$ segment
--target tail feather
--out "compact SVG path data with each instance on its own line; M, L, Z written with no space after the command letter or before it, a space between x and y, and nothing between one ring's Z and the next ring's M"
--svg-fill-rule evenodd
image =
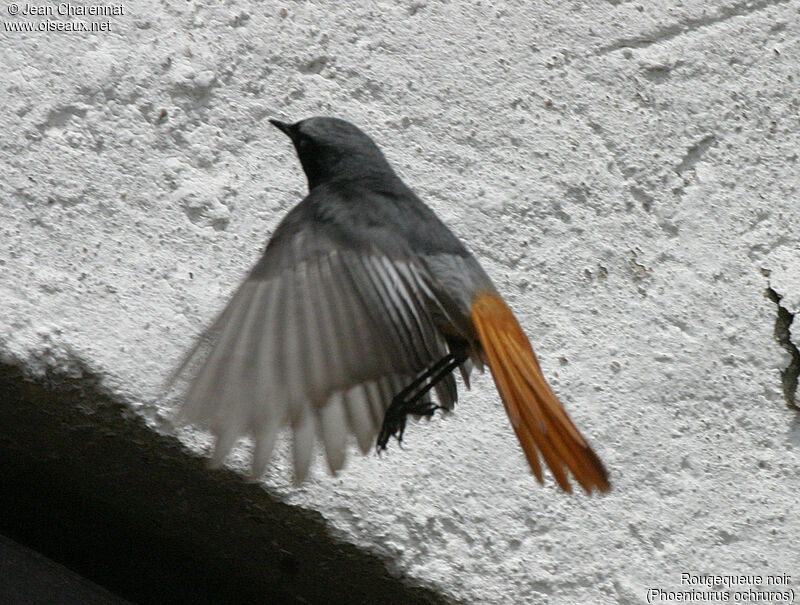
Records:
M506 303L497 294L482 294L473 301L470 312L473 323L503 403L534 475L541 484L543 480L539 454L544 459L559 486L566 492L572 492L568 476L568 471L588 494L594 489L604 493L610 487L606 470L602 463L572 422L545 379L529 341Z

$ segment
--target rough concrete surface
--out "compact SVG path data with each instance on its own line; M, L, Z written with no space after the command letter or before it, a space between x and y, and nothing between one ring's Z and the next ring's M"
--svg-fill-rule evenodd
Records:
M800 592L800 423L785 379L800 340L791 321L800 308L800 91L800 0L529 2L188 2L159 3L142 0L117 16L72 18L110 21L111 32L11 32L2 24L0 144L0 356L31 375L94 376L123 410L148 426L156 443L176 402L160 396L159 384L255 261L278 220L305 194L305 180L288 141L266 121L325 114L352 120L375 138L401 175L471 247L517 312L556 391L610 470L614 491L602 498L562 495L550 479L542 489L531 476L489 377L480 376L452 415L410 426L402 451L394 445L384 457L351 455L343 473L329 478L318 459L311 482L294 488L284 450L262 482L270 497L296 508L319 511L333 536L375 555L395 575L454 600L479 603L641 603L649 589L700 590L706 586L681 584L681 574L791 574L783 588ZM194 430L179 432L187 459L208 453L208 438ZM3 24L68 18L8 15L8 2L0 7ZM18 451L25 438L0 426L0 440ZM109 433L124 444L131 436L111 421ZM230 463L242 471L249 456L243 447Z

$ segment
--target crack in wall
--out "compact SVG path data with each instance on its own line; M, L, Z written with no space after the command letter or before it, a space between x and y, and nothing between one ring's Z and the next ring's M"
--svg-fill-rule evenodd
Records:
M789 365L781 371L782 385L784 394L787 404L791 407L799 407L796 396L798 384L798 377L800 377L800 352L791 339L791 328L795 315L787 310L780 302L782 297L772 287L768 287L765 294L778 306L778 312L774 332L776 340L789 354L791 359Z
M750 0L737 3L721 9L718 14L710 17L701 17L689 19L657 29L651 33L646 33L633 37L621 39L598 49L593 55L600 56L619 50L627 48L644 48L667 41L682 35L723 23L729 19L741 16L747 16L764 9L786 3L790 0L763 0L754 2Z

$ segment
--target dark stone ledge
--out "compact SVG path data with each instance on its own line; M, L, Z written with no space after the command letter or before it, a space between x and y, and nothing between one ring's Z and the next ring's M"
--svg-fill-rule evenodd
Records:
M321 514L276 501L260 486L246 483L233 472L207 470L205 461L188 453L175 438L158 434L98 386L98 380L83 369L75 376L59 373L29 379L18 366L0 365L0 532L130 601L138 603L326 603L379 603L384 604L447 603L441 595L389 575L383 560L330 536Z

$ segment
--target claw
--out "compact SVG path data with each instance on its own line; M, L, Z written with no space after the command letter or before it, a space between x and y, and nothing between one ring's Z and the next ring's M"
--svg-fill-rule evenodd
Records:
M390 438L394 436L400 445L406 426L406 417L410 415L430 417L442 406L434 404L425 397L427 392L467 358L464 351L460 351L456 354L450 353L441 359L421 374L411 383L395 396L385 414L381 429L377 438L376 449L378 453L385 451Z
M393 436L397 439L399 445L402 441L406 423L406 416L410 413L409 408L414 406L402 400L397 396L392 402L385 415L381 430L378 437L376 449L380 452L385 451L387 447L389 439Z

